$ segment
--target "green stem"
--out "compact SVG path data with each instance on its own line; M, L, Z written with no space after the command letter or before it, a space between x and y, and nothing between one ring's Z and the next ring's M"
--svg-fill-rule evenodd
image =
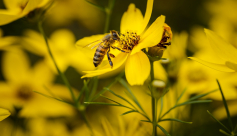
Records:
M154 90L154 87L152 86L152 82L154 79L154 65L153 65L154 63L151 59L150 61L151 69L150 73L151 79L151 85L150 83L151 91L151 95L152 99L151 97L152 111L152 117L153 129L152 136L157 136L157 128L156 130L157 124L157 113L156 102L156 98L154 96L154 92L153 94Z
M104 33L108 33L110 22L111 15L112 13L112 9L113 9L115 4L115 0L109 0L108 7L105 8L106 17L105 22Z
M78 106L76 99L76 98L69 83L66 77L60 70L58 67L58 66L54 58L49 45L48 41L43 29L42 25L42 21L39 21L38 24L39 31L40 31L44 38L47 48L48 52L50 56L53 61L54 64L60 76L63 80L64 84L66 85L70 92L72 98L76 107Z

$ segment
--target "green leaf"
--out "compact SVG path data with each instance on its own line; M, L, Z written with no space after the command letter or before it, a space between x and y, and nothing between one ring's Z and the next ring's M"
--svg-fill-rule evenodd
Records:
M158 122L165 121L174 121L182 123L192 124L192 122L188 122L177 119L171 118L166 118L168 119L163 119Z
M212 91L211 91L204 94L198 95L193 97L188 100L188 101L192 101L203 97L207 95L216 91L217 91L217 89Z
M108 103L100 102L84 102L84 104L90 104L99 105L103 105L116 106L120 106L122 105Z
M165 129L158 124L157 125L162 131L166 136L171 136Z
M121 104L121 103L115 101L105 96L101 95L101 97L103 97L113 102L118 104L119 106L127 108L133 110L132 108L126 106Z
M144 122L153 123L151 121L147 120L141 120L140 121Z
M104 12L105 12L105 8L102 7L87 0L85 0L85 1L99 9Z
M229 134L228 133L221 129L219 131L223 134L229 136L233 136Z
M163 97L161 97L160 102L161 103L159 116L158 121L160 118L162 113L163 107Z
M176 102L176 104L177 104L184 94L186 92L187 88L185 88L180 95Z
M231 130L233 130L233 126L230 115L227 103L224 96L221 86L218 80L216 80L219 87L220 93L221 91L222 99L223 103L225 107L228 119L229 124L231 128Z
M120 115L124 115L134 112L138 112L135 110L132 110L128 111Z
M81 98L82 98L83 94L85 91L86 90L88 90L88 84L87 86L88 83L85 79L83 82L83 85L84 83L83 87L80 92L79 96L78 96L76 101L78 104Z
M111 90L108 88L106 89L112 93L112 94L121 99L125 101L129 104L135 109L136 109L136 107L126 99L123 97L115 93Z
M136 98L132 92L127 84L123 79L119 79L119 82L124 86L131 97L131 98L134 102L134 104L135 102L137 106L145 113L145 112Z
M91 101L93 97L94 96L96 91L98 87L98 78L96 77L94 77L93 80L92 88L90 93L89 96L88 101Z
M191 104L204 103L212 102L212 100L197 100L195 101L187 101L183 103L177 105L174 107L178 107L184 105Z
M63 102L68 104L73 105L72 103L62 100L63 99L53 97L39 92L35 91L32 91L39 94L48 98L54 99L58 101Z
M218 120L207 110L208 114L215 120L222 126L229 132L231 131L223 124Z

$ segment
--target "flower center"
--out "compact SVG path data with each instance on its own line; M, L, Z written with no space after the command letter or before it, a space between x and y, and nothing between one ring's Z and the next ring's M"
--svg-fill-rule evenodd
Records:
M124 34L120 34L120 38L119 43L121 47L121 49L127 52L133 51L131 50L139 43L140 37L141 36L137 35L137 33L132 31L128 31Z
M20 100L26 101L32 98L33 94L33 92L31 88L32 87L30 87L26 85L23 85L17 89L17 95L16 93L17 97L17 98L22 99Z

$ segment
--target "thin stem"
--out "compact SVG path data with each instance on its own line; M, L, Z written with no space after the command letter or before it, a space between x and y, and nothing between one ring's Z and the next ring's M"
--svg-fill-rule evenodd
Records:
M154 87L152 86L152 82L154 79L154 63L151 59L150 61L151 69L150 73L151 79L151 85L150 83L151 91L151 95L152 99L151 97L152 111L152 117L153 129L152 136L157 136L157 128L156 130L157 124L157 118L156 120L157 116L157 112L156 103L156 98L154 96L154 92L153 94L154 90Z
M64 84L66 85L70 92L72 98L76 107L78 106L75 96L69 83L66 77L60 70L58 67L57 62L56 64L55 58L54 58L49 45L48 41L43 29L42 25L42 21L39 21L38 24L39 31L40 31L44 38L47 48L48 52L50 56L53 61L54 64L60 76L63 80Z
M106 17L105 22L104 33L108 33L110 22L111 15L112 13L112 9L114 8L115 0L109 0L108 7L105 8Z

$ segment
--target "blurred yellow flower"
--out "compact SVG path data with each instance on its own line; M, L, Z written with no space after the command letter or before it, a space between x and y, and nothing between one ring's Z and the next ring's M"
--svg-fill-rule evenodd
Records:
M18 107L22 108L19 114L21 116L33 117L38 116L56 116L71 115L75 113L73 109L70 105L45 97L32 91L36 91L48 95L52 96L52 94L47 91L44 86L48 87L56 97L60 95L66 97L66 99L70 99L70 94L65 87L57 87L53 86L53 81L54 77L50 69L43 62L39 62L35 64L33 68L30 67L29 61L25 53L21 50L16 48L12 48L11 50L3 54L2 67L4 77L6 80L6 82L0 82L0 106L9 110L13 113L15 112L13 107Z
M120 28L120 32L124 35L120 35L120 41L122 37L125 43L122 46L129 43L132 39L126 37L131 37L134 33L141 39L136 41L139 44L132 45L129 51L131 53L125 53L121 52L112 60L114 64L113 68L108 64L93 71L85 71L86 75L81 78L97 76L116 70L124 64L125 64L125 70L126 78L130 85L142 85L148 77L150 73L150 63L148 58L145 54L141 49L154 46L159 43L162 37L163 32L164 28L163 29L165 17L161 15L161 16L157 18L149 28L145 30L150 19L152 11L153 5L153 0L148 0L146 12L144 18L141 12L138 8L136 8L134 4L130 4L127 11L123 15L121 21ZM88 43L99 40L94 38L90 38L90 42L88 40ZM80 39L76 44L79 46L86 46L81 44Z
M0 109L0 121L1 121L6 118L10 115L10 112L8 110L1 108Z
M7 9L1 9L0 12L0 25L4 25L12 22L27 15L29 13L35 9L42 7L47 4L47 2L50 0L3 0L4 3Z
M58 66L61 71L65 71L69 66L73 66L78 72L82 74L82 71L87 70L93 70L95 66L91 63L86 63L92 59L87 56L80 50L76 50L75 45L74 47L75 41L75 37L71 31L67 29L59 29L52 33L50 37L49 38L49 43L53 54ZM44 57L44 60L49 67L56 73L57 73L57 71L49 54L43 38L42 35L36 32L31 30L27 30L24 34L22 42L23 47L33 53Z
M202 64L214 69L225 72L236 72L237 70L237 57L236 59L237 50L235 47L225 41L219 36L212 31L207 29L205 29L205 32L207 36L208 41L214 52L215 56L210 56L210 58L211 58L215 57L219 59L216 59L210 62L205 60L199 59L195 57L188 57ZM209 59L208 56L207 59Z
M6 50L9 45L13 45L13 44L17 43L18 39L19 41L18 37L14 36L3 36L3 31L4 30L0 29L0 50Z

